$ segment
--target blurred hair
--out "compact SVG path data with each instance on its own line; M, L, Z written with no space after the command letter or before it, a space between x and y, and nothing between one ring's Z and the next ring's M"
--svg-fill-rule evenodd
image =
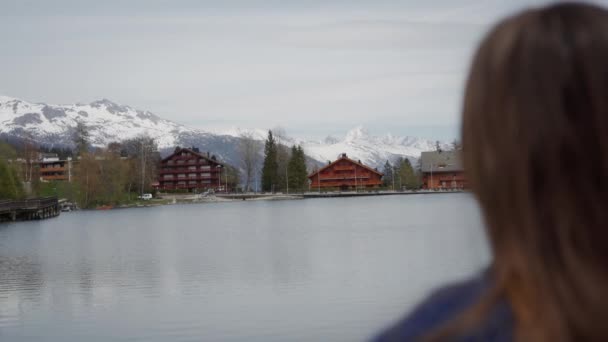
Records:
M466 87L462 125L463 159L469 182L482 210L493 255L491 290L455 325L466 326L481 322L485 313L501 298L507 301L514 315L516 339L522 341L559 341L608 340L608 184L608 11L593 5L578 3L561 3L538 9L526 10L499 23L483 40L474 58Z

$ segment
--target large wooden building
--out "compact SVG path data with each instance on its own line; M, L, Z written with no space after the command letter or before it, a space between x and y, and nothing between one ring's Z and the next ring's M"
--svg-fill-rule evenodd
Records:
M467 185L461 160L460 151L434 151L430 152L422 152L421 157L421 166L423 185L423 189L440 190L459 190L466 189Z
M382 179L383 174L377 170L363 164L359 161L355 161L349 158L344 152L337 160L318 170L309 175L311 190L333 188L343 190L365 189L381 187Z
M190 191L197 189L205 190L212 189L218 191L224 191L225 184L221 184L221 177L224 165L208 155L201 154L197 148L177 148L172 154L161 160L159 171L158 186L159 190L167 190L186 189Z
M72 167L72 161L70 157L66 160L61 160L57 157L44 157L39 163L39 169L40 179L44 181L71 181Z

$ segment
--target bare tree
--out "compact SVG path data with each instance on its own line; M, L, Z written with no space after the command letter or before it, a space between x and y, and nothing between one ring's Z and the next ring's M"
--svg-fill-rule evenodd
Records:
M121 145L122 147L121 154L130 159L132 170L130 179L127 184L130 193L131 188L136 185L140 193L143 193L150 189L152 184L156 180L157 174L157 170L160 159L160 157L155 139L146 135L141 135L134 138L122 141Z
M257 171L260 158L261 144L255 140L252 132L248 131L245 131L240 134L239 151L241 157L241 161L244 172L245 182L245 190L250 191Z
M31 182L33 177L33 173L34 167L37 162L38 156L39 155L37 146L34 144L34 140L32 138L29 134L24 138L23 149L23 157L24 163L23 174L23 178L22 178L24 182Z

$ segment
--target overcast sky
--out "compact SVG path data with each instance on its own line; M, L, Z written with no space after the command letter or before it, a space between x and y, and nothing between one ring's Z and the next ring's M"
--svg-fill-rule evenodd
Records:
M319 137L340 133L356 125L363 125L376 134L412 135L447 140L457 136L461 95L470 57L481 36L496 19L530 5L537 5L547 1L521 0L332 1L328 0L267 1L245 0L238 1L114 0L0 1L0 93L34 102L62 103L89 102L102 98L153 112L165 118L202 129L284 127L289 134L302 137Z

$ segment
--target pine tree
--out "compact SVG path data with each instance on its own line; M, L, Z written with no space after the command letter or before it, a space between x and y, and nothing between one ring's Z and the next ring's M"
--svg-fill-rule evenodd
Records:
M262 191L273 191L277 183L278 178L277 176L278 172L277 151L277 146L275 141L271 130L269 130L268 137L265 143L265 151L264 149L265 156L263 164L262 173Z
M454 139L451 144L451 146L452 150L457 151L463 150L462 149L462 145L460 141L456 139Z
M78 121L74 131L73 137L73 141L75 146L76 155L80 155L87 152L89 148L89 140L90 138L88 129L84 123L80 121Z
M393 175L393 167L388 160L387 160L384 166L383 171L383 186L392 189L394 184L393 183L394 180Z
M291 150L291 157L288 163L288 169L289 189L292 191L301 192L307 189L307 174L306 165L305 154L301 146L296 146L294 145Z
M301 184L302 188L302 190L306 190L308 186L308 172L306 162L306 156L304 151L302 147L298 145L298 153L299 157L298 162L298 174L299 184Z
M399 172L400 187L404 187L409 190L416 189L420 186L419 181L417 174L415 173L410 161L406 158L401 158L399 161Z

